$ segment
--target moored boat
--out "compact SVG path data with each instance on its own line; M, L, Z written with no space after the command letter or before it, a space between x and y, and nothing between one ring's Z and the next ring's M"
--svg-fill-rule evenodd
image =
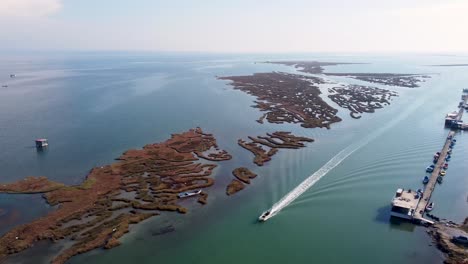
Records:
M443 166L444 171L445 170L448 169L448 163L445 163Z
M438 176L437 181L438 183L442 183L443 179L442 176Z
M446 171L442 170L441 170L439 174L441 175L439 176L445 176L446 175Z
M422 182L424 183L422 184L426 184L430 181L429 180L428 176L426 176L424 177Z
M198 195L200 194L202 190L197 190L199 191L195 191L183 192L179 193L178 196L180 198L184 198L193 196Z
M430 173L433 172L433 171L435 167L435 165L431 164L433 165L431 165L426 168L426 172Z
M434 202L430 202L432 203L427 204L426 209L426 211L432 211L434 207Z
M446 160L446 161L450 161L451 157L451 155L447 155Z

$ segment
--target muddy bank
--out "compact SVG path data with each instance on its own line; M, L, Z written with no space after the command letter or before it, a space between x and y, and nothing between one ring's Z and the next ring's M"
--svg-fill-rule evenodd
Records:
M356 119L361 118L361 113L373 113L377 109L383 108L384 106L389 105L392 97L399 96L396 92L380 88L356 85L348 85L344 86L329 88L328 90L330 94L328 96L333 102L337 103L340 107L348 109L350 112L351 117Z
M429 228L427 232L430 235L438 249L444 253L446 257L444 263L451 264L468 264L468 245L466 244L464 245L453 240L453 237L459 236L463 236L468 237L468 216L461 225L448 221L444 221L438 222Z
M215 182L210 176L216 165L199 163L200 157L212 160L224 160L232 158L227 152L217 150L216 140L212 135L204 133L198 128L179 134L175 134L166 142L146 145L143 149L126 151L114 164L92 169L82 184L77 186L67 186L49 181L43 177L37 178L31 177L14 183L1 185L0 191L10 193L42 193L47 202L52 205L59 205L55 211L30 223L14 228L0 238L0 258L29 248L36 242L42 240L56 241L63 239L71 239L74 243L54 257L52 263L63 263L73 256L98 248L110 248L120 245L119 238L129 231L129 225L138 223L150 217L157 215L159 211L175 211L183 214L188 210L178 204L178 192L196 190L210 186ZM199 201L205 204L208 193L204 192ZM131 192L136 195L124 195Z
M336 114L337 110L332 107L320 98L321 93L317 85L325 82L319 78L286 73L274 72L271 73L258 73L246 76L235 76L219 77L219 79L233 81L229 84L235 88L257 97L254 107L258 108L265 113L256 122L263 123L264 119L271 123L299 123L302 127L309 128L313 128L317 127L324 128L330 128L331 124L342 121Z

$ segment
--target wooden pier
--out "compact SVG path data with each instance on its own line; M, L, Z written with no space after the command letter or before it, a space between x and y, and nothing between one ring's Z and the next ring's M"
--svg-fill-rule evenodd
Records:
M422 197L417 205L413 218L417 221L431 222L423 218L426 207L430 200L432 193L434 190L437 183L437 179L439 176L443 166L446 161L447 153L454 137L455 133L454 131L450 131L444 145L442 150L440 152L439 158L431 175L428 182L425 187Z
M424 215L426 207L429 202L433 192L437 183L437 179L439 176L443 166L446 161L447 153L450 148L451 143L455 136L455 131L451 130L448 134L436 164L434 170L431 175L428 182L425 187L423 194L416 207L413 217L414 220L417 221L429 223L433 222L424 218ZM463 100L456 118L456 121L461 121L463 116L464 110L468 100L468 96L463 96ZM467 93L463 89L464 94Z

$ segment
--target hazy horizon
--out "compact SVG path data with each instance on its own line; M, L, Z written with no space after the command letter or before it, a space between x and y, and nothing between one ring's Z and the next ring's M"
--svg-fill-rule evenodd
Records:
M21 50L66 51L138 51L171 52L232 53L418 53L468 53L468 29L463 25L468 25L468 1L415 0L408 3L404 0L386 1L357 0L353 2L336 0L322 1L316 0L264 1L218 1L204 2L187 0L172 2L143 0L133 3L122 0L113 1L69 0L2 0L0 4L0 51Z

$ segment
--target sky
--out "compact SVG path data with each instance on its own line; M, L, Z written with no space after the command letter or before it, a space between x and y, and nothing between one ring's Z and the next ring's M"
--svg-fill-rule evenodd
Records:
M310 52L416 52L421 53L468 52L468 0L267 0L60 0L0 0L0 50L87 50L162 51L248 53L263 52L267 53Z

